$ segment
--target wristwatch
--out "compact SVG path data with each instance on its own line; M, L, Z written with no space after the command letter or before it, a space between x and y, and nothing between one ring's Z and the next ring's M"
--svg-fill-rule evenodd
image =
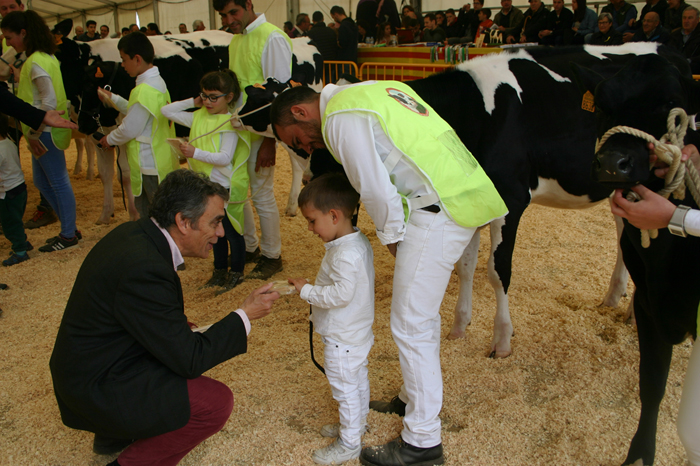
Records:
M675 209L670 221L669 220L668 228L671 234L683 237L687 237L687 234L684 227L684 223L687 212L692 209L690 207L683 205L679 205Z

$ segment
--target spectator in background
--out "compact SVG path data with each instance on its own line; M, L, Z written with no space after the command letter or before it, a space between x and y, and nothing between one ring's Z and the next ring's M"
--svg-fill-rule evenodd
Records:
M358 31L355 22L347 16L343 8L337 5L332 7L330 13L338 28L338 41L339 47L336 60L357 62L357 49ZM348 73L349 69L342 71Z
M109 33L110 29L107 25L104 25L100 26L100 39L105 39L109 37Z
M455 10L450 8L446 11L445 16L445 20L446 24L445 28L446 35L448 39L454 37L460 37L464 36L463 25L459 23Z
M572 0L573 18L573 24L571 29L574 33L572 43L578 45L590 42L591 36L595 32L597 21L597 17L594 11L587 7L586 0Z
M129 26L130 32L139 32L140 30L140 29L137 24L132 24Z
M445 21L445 13L441 11L435 13L437 25L444 30L445 30L446 26Z
M423 39L424 42L443 42L446 40L446 36L445 32L442 28L438 27L435 14L430 13L424 16L424 20Z
M77 38L84 34L84 28L81 26L75 26L75 35L73 38L73 40L80 40Z
M604 12L599 15L597 27L598 27L598 31L593 34L590 41L590 45L621 45L623 42L622 34L613 28L613 19L611 14L607 12Z
M326 26L322 12L316 10L312 15L313 24L307 34L315 43L324 61L336 60L338 49L338 38L335 30ZM335 67L331 68L331 65L324 65L324 75L329 78L331 82L336 82Z
M657 42L663 44L668 44L671 39L670 35L660 24L660 18L658 13L652 11L646 14L642 22L642 29L637 31L632 38L632 42Z
M380 0L377 4L378 7L376 15L378 22L382 22L386 21L390 22L395 29L401 27L401 18L398 13L398 10L396 5L395 0Z
M544 45L555 46L568 45L571 41L573 34L571 28L573 21L573 13L569 9L564 7L563 0L553 0L553 8L547 16L545 28L538 33L540 43Z
M96 22L93 20L88 20L86 23L87 32L84 33L76 38L76 40L84 42L89 42L100 38L96 33Z
M358 30L358 43L364 43L369 42L368 39L370 39L372 44L374 42L374 38L372 30L369 27L366 21L362 20L358 20L356 23Z
M378 3L374 0L360 0L357 6L356 13L356 18L358 25L361 21L364 25L364 28L368 36L374 38L376 29L379 21L377 17L379 8Z
M641 12L639 22L635 18L629 22L630 29L638 30L641 26L642 20L648 12L657 12L660 18L660 23L663 27L665 20L665 15L669 5L666 0L646 0L646 3Z
M475 43L482 33L486 33L488 37L488 31L494 23L490 18L491 16L491 10L488 8L481 8L477 13L480 22L474 41ZM484 37L485 42L488 42L488 38Z
M630 21L635 19L637 16L637 12L636 7L624 0L611 0L609 5L602 8L601 12L605 12L610 13L613 19L613 28L624 35L625 33L630 32Z
M184 34L189 32L185 23L180 23L178 27L179 29L179 33Z
M670 45L678 50L689 62L693 74L700 74L700 28L697 27L700 20L698 9L690 6L683 11L682 20L682 27L671 34L671 40Z
M543 4L541 0L529 0L530 7L524 15L524 19L523 23L520 27L513 30L513 33L507 36L506 41L509 44L518 42L522 43L531 42L539 42L539 32L545 28L549 10Z
M681 28L682 24L682 15L685 10L689 5L682 0L668 0L668 8L666 11L665 19L663 24L665 29L672 33Z
M291 37L294 38L306 36L308 31L311 27L311 22L310 22L308 14L304 13L301 13L297 15L296 21L296 25L293 32Z
M463 26L464 34L460 42L469 42L473 41L478 30L479 23L478 12L483 6L483 0L473 0L473 8L468 4L463 5L459 12L458 20Z
M146 34L147 36L151 36L162 35L157 24L155 23L148 23L147 28Z
M498 30L502 33L504 40L510 35L513 35L513 31L522 27L522 23L524 22L524 15L522 11L512 6L512 0L501 0L501 10L496 15L493 22L498 26Z
M121 31L121 35L122 37L128 35L130 31L128 27L123 27Z
M377 27L376 40L376 44L389 44L391 40L391 35L395 35L395 31L392 26L389 22L384 22Z
M148 30L146 26L142 26L139 30L139 32L144 33L142 34L147 35L147 32Z
M198 19L193 22L193 32L202 31L204 31L206 28L203 22L203 21Z
M294 29L294 24L290 21L286 21L283 26L283 29L286 34L291 38L294 36L292 36Z

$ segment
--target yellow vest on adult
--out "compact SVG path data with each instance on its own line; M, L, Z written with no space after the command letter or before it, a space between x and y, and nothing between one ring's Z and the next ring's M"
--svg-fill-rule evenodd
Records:
M346 112L363 113L372 113L376 115L386 133L398 150L391 151L384 164L389 174L402 158L426 177L437 194L448 216L457 223L465 227L477 227L507 214L507 208L491 181L477 161L462 143L452 128L426 103L409 87L403 83L391 81L380 81L373 84L351 86L334 95L328 103L322 119L322 130L327 147L332 154L335 150L329 145L325 132L326 124L329 119ZM404 193L399 193L402 197L407 221L410 211L438 202L437 196L430 196L408 199Z
M247 168L247 161L249 157L251 144L250 139L251 133L244 131L238 131L234 129L230 122L223 124L230 118L230 114L214 115L210 114L204 107L194 112L192 125L190 133L190 139L212 132L213 133L193 141L190 145L205 151L214 153L221 151L221 133L232 132L237 133L239 139L235 149L231 163L227 168L215 167L230 179L229 200L226 207L227 216L238 233L243 235L243 225L244 219L243 208L247 198L249 183L249 178ZM210 177L215 165L192 158L188 158L189 167L194 171L203 173ZM218 129L221 124L225 125Z
M3 38L2 43L2 53L4 54L7 50L9 48L8 46L5 38Z
M68 121L68 108L66 95L60 70L60 64L56 58L52 55L37 51L33 53L28 57L23 66L20 73L20 80L17 94L19 98L31 105L32 105L34 100L32 88L31 69L33 64L35 63L47 72L52 82L57 101L56 110L66 112L61 116ZM51 128L51 134L54 145L60 150L64 150L69 147L71 138L71 130L64 128ZM22 124L23 133L28 135L30 130L29 126Z
M142 143L151 143L152 151L158 174L158 184L162 181L167 174L180 168L178 159L169 146L166 139L175 137L175 130L168 119L163 116L160 109L171 101L168 90L164 93L143 82L137 86L131 91L127 108L137 103L142 105L153 117L152 129L150 138L139 137L130 141L126 144L128 160L131 172L131 181L133 196L140 196L142 191L142 181L140 147Z

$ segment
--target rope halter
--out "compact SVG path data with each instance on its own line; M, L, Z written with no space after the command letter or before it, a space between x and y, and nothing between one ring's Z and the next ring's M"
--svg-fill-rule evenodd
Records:
M596 154L613 134L627 134L644 140L654 145L654 153L660 161L667 164L669 168L664 180L666 185L657 193L667 199L672 193L675 199L681 200L685 198L686 185L690 191L696 203L700 206L700 177L691 160L681 163L681 150L683 146L689 120L685 111L681 108L674 108L669 113L667 120L667 133L657 140L649 134L640 130L626 126L617 126L610 129L597 141L595 150ZM642 230L642 247L647 248L650 244L650 239L658 237L658 230ZM631 203L642 199L635 192L630 191L626 197ZM651 162L649 169L654 168Z

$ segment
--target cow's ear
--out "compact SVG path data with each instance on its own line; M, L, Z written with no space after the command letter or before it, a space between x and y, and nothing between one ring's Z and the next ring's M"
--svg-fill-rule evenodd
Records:
M574 78L582 94L584 94L588 91L595 95L595 89L600 82L604 79L600 74L588 68L579 65L575 63L571 63Z
M690 78L682 77L682 83L685 93L687 100L687 105L686 112L690 115L696 114L700 112L700 82Z

